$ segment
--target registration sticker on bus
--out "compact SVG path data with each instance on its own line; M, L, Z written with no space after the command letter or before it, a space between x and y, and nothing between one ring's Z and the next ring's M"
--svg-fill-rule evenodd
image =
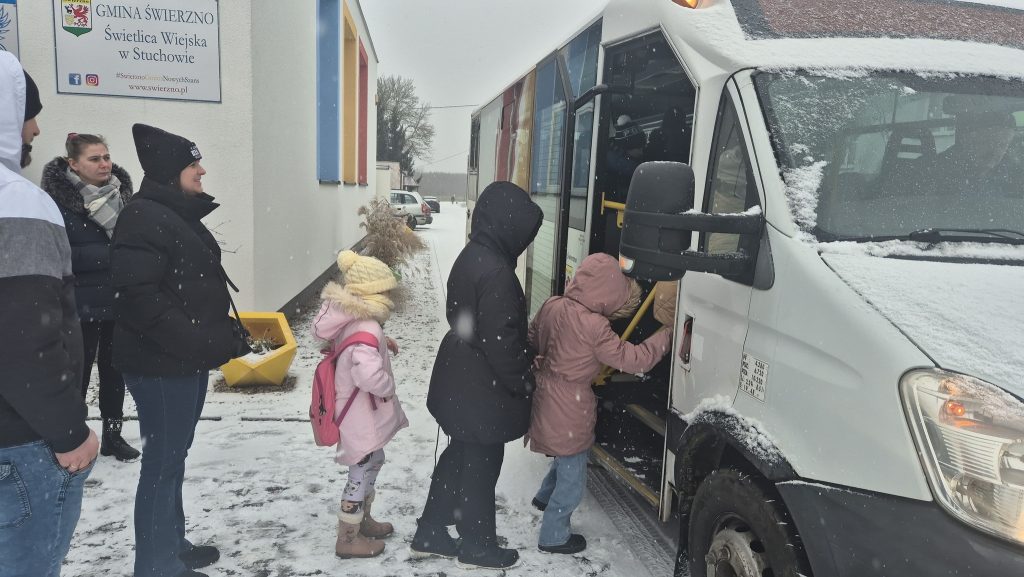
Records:
M742 360L740 376L740 387L742 391L761 402L765 401L766 386L769 368L769 364L748 354L744 353Z

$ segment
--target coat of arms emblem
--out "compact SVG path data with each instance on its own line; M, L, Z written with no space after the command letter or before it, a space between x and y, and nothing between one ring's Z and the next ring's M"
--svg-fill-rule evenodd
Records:
M92 30L92 13L91 0L62 0L62 7L63 29L76 36L80 36L89 32Z

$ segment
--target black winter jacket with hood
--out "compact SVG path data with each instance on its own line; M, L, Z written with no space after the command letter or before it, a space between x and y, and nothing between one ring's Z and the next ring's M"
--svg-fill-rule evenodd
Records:
M137 193L121 212L116 226L111 249L112 278L116 293L115 302L114 365L126 373L148 376L183 376L210 370L228 361L236 348L229 308L229 296L220 262L221 252L214 237L200 221L218 206L208 194L188 198L178 186L160 184L145 177Z
M82 197L67 178L68 162L64 157L57 157L44 167L41 179L41 187L54 199L63 217L72 252L72 265L75 278L75 296L80 318L84 322L113 320L114 290L111 283L110 264L110 240L103 228L89 217ZM132 195L132 182L127 172L114 163L110 173L121 182L120 194L126 204Z
M488 186L481 195L473 213L470 240L455 262L449 276L446 308L450 329L442 341L433 368L427 400L428 408L447 435L466 442L485 444L504 443L523 436L530 425L531 395L534 385L531 367L534 355L529 348L527 336L527 309L524 293L515 271L517 258L533 240L543 221L543 212L520 187L508 182L497 182Z

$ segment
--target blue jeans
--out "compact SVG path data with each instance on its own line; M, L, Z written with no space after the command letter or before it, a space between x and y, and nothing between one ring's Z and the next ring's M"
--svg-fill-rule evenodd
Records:
M80 515L84 483L92 469L92 465L72 475L59 465L53 452L45 442L38 441L14 447L0 448L0 577L59 577L62 562L69 549L71 540Z
M174 577L187 569L177 556L190 546L185 537L185 522L182 497L185 462L205 400L209 373L203 372L195 375L166 377L156 377L125 374L124 380L137 406L142 444L141 470L135 505L135 536L136 540L135 577Z
M580 504L585 490L589 450L574 455L555 458L535 497L539 501L547 504L543 517L539 540L540 546L556 546L565 544L571 535L570 526L570 519L573 512Z

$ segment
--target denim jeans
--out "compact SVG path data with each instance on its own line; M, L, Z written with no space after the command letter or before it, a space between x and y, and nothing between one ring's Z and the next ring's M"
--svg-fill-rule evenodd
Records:
M141 470L135 505L135 536L136 540L135 577L173 577L187 570L177 555L190 546L185 538L185 522L182 497L185 462L205 400L208 381L208 372L188 376L156 377L125 374L124 379L137 407L142 444Z
M59 577L62 562L69 549L71 540L80 515L84 483L92 469L92 465L72 475L59 465L53 452L45 442L38 441L14 447L0 448L0 577Z
M536 500L547 504L543 517L539 539L539 546L556 546L565 544L571 535L570 526L571 515L581 502L585 490L589 450L574 455L555 458L536 495Z

